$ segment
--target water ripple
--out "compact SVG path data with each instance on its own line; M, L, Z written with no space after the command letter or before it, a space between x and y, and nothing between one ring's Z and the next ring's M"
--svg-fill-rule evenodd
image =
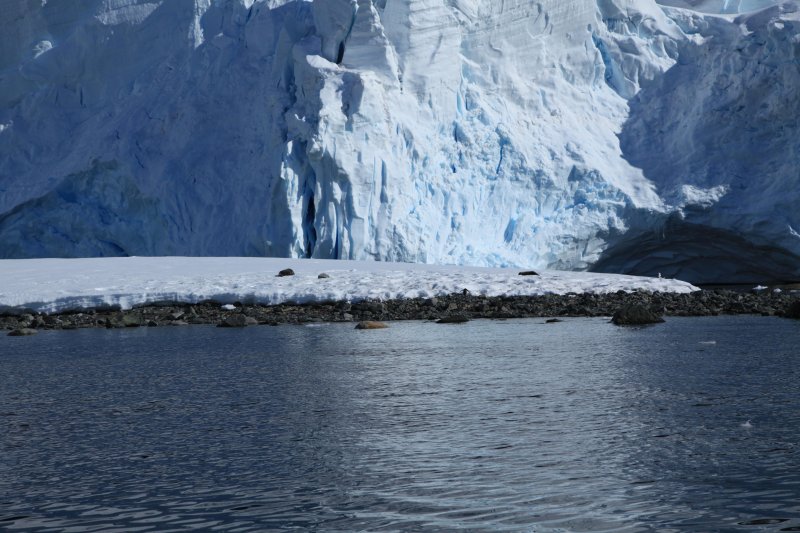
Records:
M373 336L353 331L349 326L256 328L233 332L201 327L169 330L47 332L29 340L24 354L0 337L0 528L16 531L167 531L201 530L432 531L475 530L512 531L800 531L800 497L800 401L797 394L800 330L793 322L758 317L675 319L653 329L621 329L595 319L567 320L559 330L535 327L535 321L474 322L463 328L443 328L427 323L402 323ZM718 339L713 350L698 351L701 340Z

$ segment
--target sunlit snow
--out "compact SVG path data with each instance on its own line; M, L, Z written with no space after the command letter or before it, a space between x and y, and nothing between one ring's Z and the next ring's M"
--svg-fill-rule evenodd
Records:
M402 263L264 258L151 258L128 258L0 260L0 309L21 308L50 313L73 309L118 305L125 309L138 305L157 302L176 302L195 303L210 299L225 304L236 302L271 304L287 302L312 302L429 297L459 293L466 289L472 294L489 296L582 293L602 293L638 290L687 293L697 289L691 285L677 280L587 273L544 271L538 276L520 276L517 269L441 266ZM295 276L278 277L277 272L287 268L295 270ZM327 273L330 278L318 279L320 273Z

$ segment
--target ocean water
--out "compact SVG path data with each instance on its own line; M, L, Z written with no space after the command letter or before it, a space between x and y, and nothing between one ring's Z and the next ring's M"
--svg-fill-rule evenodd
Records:
M439 325L428 322L392 323L388 330L354 331L352 324L266 327L237 330L202 327L44 332L32 338L0 337L0 529L15 531L181 531L185 530L412 531L800 531L800 322L764 317L669 318L667 323L645 328L618 328L601 319L572 319L546 326L542 320L475 321L461 325Z

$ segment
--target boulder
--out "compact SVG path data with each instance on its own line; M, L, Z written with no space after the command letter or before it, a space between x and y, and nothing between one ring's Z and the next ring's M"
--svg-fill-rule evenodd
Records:
M452 315L441 318L435 322L441 324L457 324L469 322L469 318L463 315L458 314Z
M362 330L385 329L389 327L384 323L377 321L362 321L356 325L355 329Z
M277 276L278 277L294 276L296 274L295 273L291 268L287 268L280 271Z
M784 313L784 317L795 319L800 319L800 300L795 300L787 307Z
M218 327L241 328L248 326L248 317L242 314L233 314L224 318L218 325Z
M7 334L10 336L29 336L37 334L39 332L35 329L29 328L19 328L21 329L16 329Z
M143 325L144 321L141 315L133 314L124 314L121 318L122 324L126 327L139 327Z
M660 315L641 304L626 304L615 312L612 318L612 322L617 325L642 325L660 323L664 322Z

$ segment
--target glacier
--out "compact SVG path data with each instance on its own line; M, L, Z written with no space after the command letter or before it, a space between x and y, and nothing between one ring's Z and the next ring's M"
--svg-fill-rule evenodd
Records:
M604 271L680 278L695 283L800 280L800 245L798 120L800 108L800 2L752 0L358 0L14 0L0 14L0 94L0 258L186 255L191 256L275 256Z

